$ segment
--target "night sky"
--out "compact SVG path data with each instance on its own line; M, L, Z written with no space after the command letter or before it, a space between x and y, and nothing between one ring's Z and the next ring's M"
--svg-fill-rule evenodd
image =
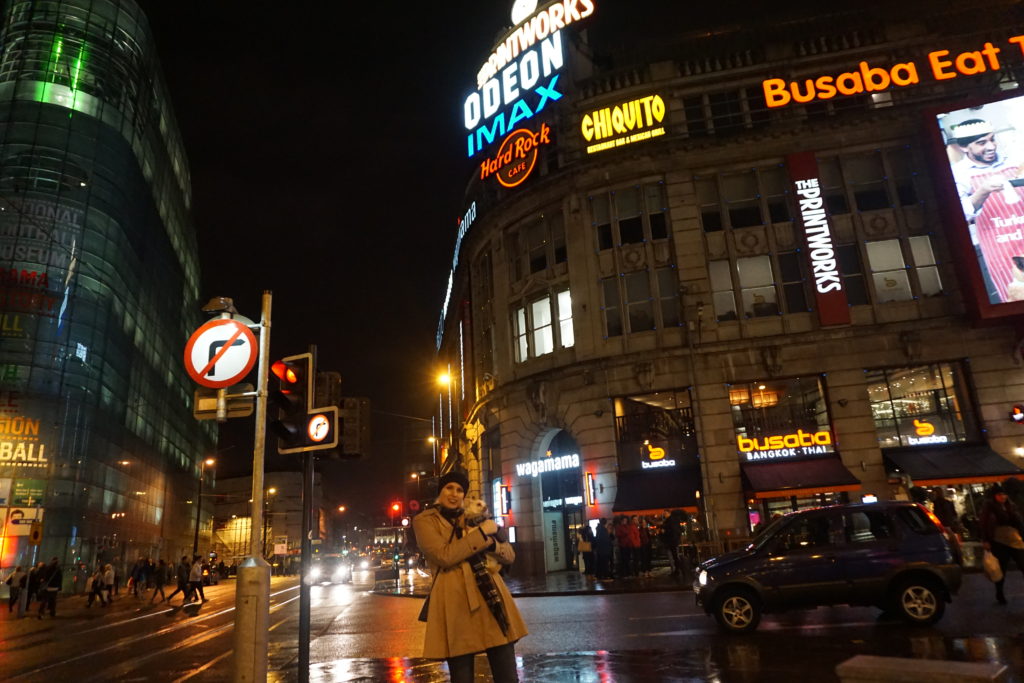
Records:
M451 261L458 218L466 209L462 192L474 167L465 159L461 106L496 38L510 22L511 1L373 2L194 0L141 2L148 14L191 166L194 206L203 270L203 296L232 296L240 313L258 321L261 291L273 291L272 356L302 353L311 342L318 345L319 369L341 372L345 396L367 396L373 401L373 458L325 465L325 489L330 503L344 502L375 514L403 491L403 457L425 446L430 425L389 415L429 416L435 395L434 336ZM593 45L648 46L698 30L704 21L757 24L747 0L726 0L704 8L673 0L601 0L587 27ZM251 472L252 418L233 420L222 428L218 477ZM297 462L270 457L267 469L297 468ZM762 11L773 14L808 2L767 5Z
M340 371L345 395L371 397L375 451L369 460L326 464L324 487L330 503L344 502L372 513L401 492L403 455L426 451L430 424L392 417L385 413L429 417L433 399L434 338L470 166L462 155L461 103L497 32L509 21L505 2L244 2L238 1L145 2L192 171L193 205L203 269L203 296L228 295L242 314L258 321L262 290L273 291L272 356L304 352L310 342L318 345L319 369ZM233 420L222 429L218 477L251 472L252 418ZM287 469L296 462L272 457L267 469Z

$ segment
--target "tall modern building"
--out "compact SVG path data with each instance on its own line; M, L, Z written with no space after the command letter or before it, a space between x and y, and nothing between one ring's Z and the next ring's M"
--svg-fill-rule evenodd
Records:
M438 334L439 364L453 379L436 399L441 468L466 467L476 489L511 528L527 572L555 571L574 565L573 531L600 518L687 508L708 541L748 538L755 526L781 512L840 501L907 498L919 487L944 487L969 527L985 485L1021 473L1024 437L1024 377L1020 320L1024 310L1024 101L1021 97L1023 15L1019 3L991 0L969 6L900 1L879 11L844 2L801 14L781 2L712 24L678 3L516 2L511 21L452 110L466 128L452 148L472 161Z
M199 501L196 494L203 461L215 447L215 430L191 416L191 383L182 367L181 351L189 334L201 323L196 232L191 220L189 171L145 16L132 0L76 0L57 2L6 1L0 38L0 397L0 566L6 568L56 556L63 561L132 561L138 556L176 556L191 551Z

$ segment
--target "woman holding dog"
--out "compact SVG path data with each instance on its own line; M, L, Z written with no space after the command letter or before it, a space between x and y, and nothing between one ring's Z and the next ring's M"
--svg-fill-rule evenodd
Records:
M474 656L484 651L487 655L494 681L501 683L518 682L513 644L528 632L499 572L488 570L483 553L491 553L501 564L510 565L516 557L511 545L496 539L499 529L493 520L487 519L475 527L467 527L463 507L469 484L467 474L454 470L439 478L437 504L419 515L412 521L417 542L435 578L425 608L427 624L423 657L447 660L452 683L472 682L474 678Z

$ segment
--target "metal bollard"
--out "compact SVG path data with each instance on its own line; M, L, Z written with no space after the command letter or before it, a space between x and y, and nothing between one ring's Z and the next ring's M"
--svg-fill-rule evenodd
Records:
M271 566L259 556L246 558L238 567L236 582L236 608L234 634L234 682L239 683L264 683L267 679L270 577Z

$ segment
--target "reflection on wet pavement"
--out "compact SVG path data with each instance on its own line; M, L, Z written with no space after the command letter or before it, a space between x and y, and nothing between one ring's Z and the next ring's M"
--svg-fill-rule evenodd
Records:
M888 637L875 640L852 640L836 637L801 637L798 642L790 636L776 635L757 638L722 636L712 640L710 645L671 650L650 650L578 652L557 654L530 654L518 657L522 683L648 683L660 681L697 681L738 683L787 682L797 680L836 681L835 666L858 653L925 659L1000 662L1006 664L1011 672L1009 681L1019 681L1024 667L1024 637L948 639L936 634L894 636L890 630ZM438 683L448 680L446 666L436 661L411 658L343 659L312 665L309 680L327 683L349 683L378 681L418 683ZM477 681L491 681L485 656L477 658ZM295 680L294 676L285 675L282 680Z

